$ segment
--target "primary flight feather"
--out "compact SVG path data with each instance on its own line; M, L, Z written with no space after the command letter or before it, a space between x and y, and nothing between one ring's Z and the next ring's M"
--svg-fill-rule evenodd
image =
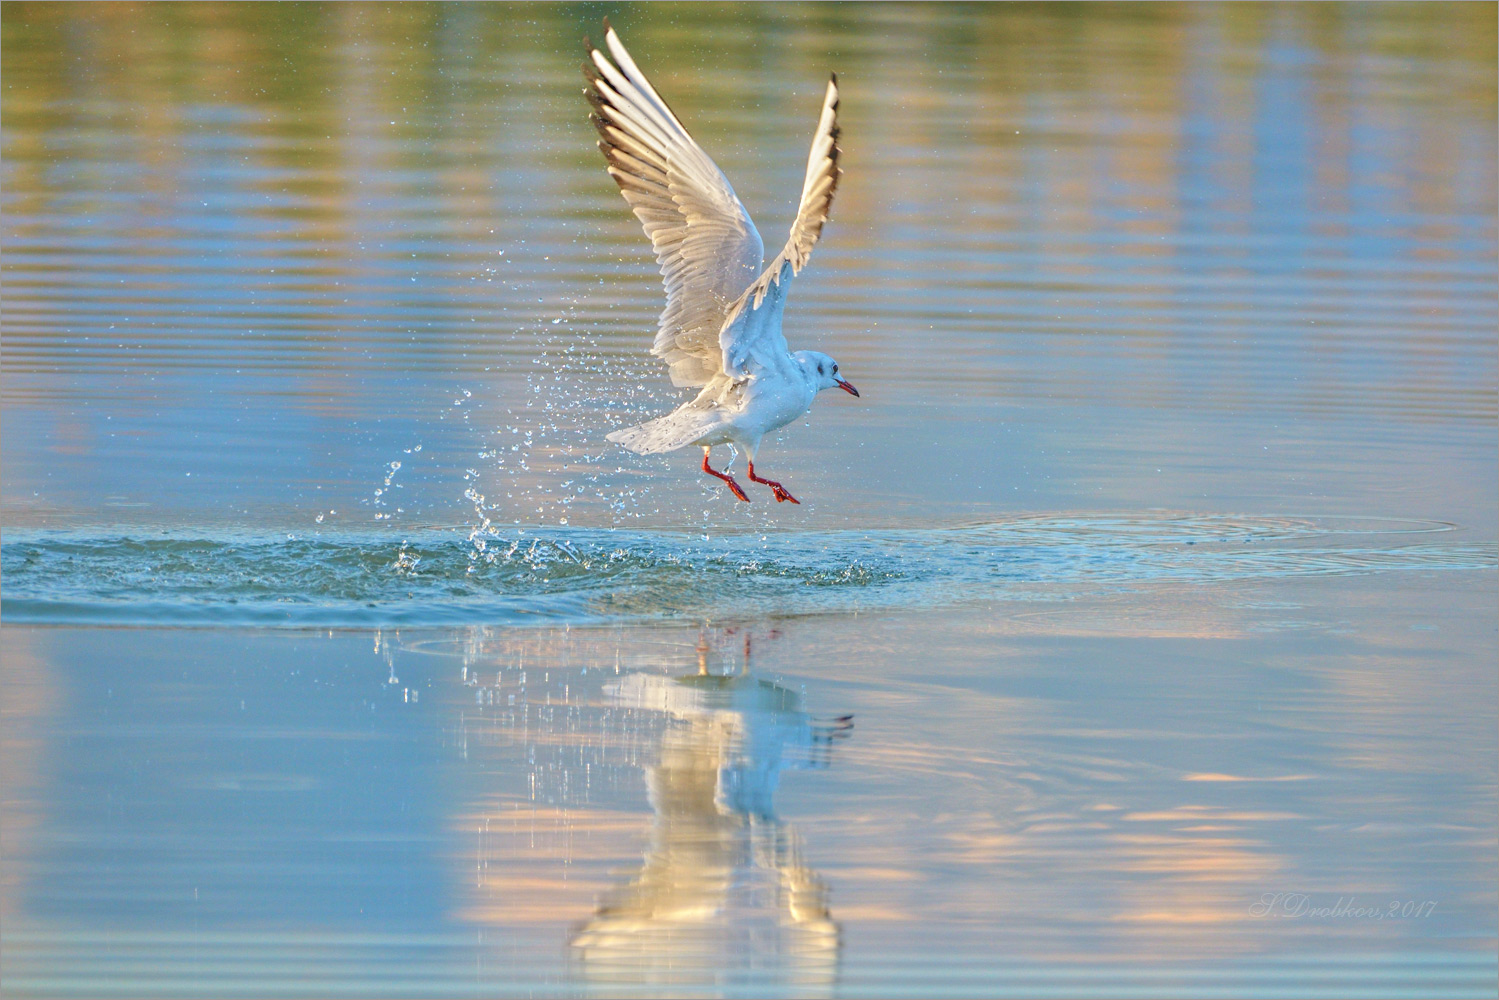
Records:
M735 444L747 450L749 480L769 486L778 501L798 502L780 483L756 476L754 460L763 436L806 414L819 390L836 386L858 397L858 391L839 375L837 362L823 353L790 350L780 330L785 299L791 280L806 263L826 221L839 176L838 78L830 78L811 149L796 219L784 248L767 264L761 237L725 175L692 137L648 81L606 21L606 53L589 44L588 94L608 169L652 242L668 296L651 353L666 360L674 386L702 388L695 398L662 417L608 434L608 439L645 455L697 445L703 448L703 471L724 481L740 501L749 499L733 477L709 466L709 453L715 444Z

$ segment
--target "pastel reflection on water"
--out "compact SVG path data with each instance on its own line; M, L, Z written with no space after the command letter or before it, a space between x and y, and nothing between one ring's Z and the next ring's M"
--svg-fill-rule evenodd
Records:
M0 640L0 994L527 996L588 994L1091 995L1495 995L1499 527L1496 4L641 4L608 12L769 235L785 231L826 69L839 72L846 169L825 243L795 288L791 340L834 355L864 394L788 427L766 458L803 504L729 503L688 457L621 454L604 435L679 403L647 349L663 304L655 261L599 161L577 64L603 10L591 4L4 4L0 68L0 505L4 632ZM1422 907L1412 919L1268 918L1249 908L1274 892ZM858 735L828 754L842 713L857 713ZM744 630L755 631L754 673L742 672ZM707 680L693 647L708 632Z
M461 654L472 711L459 705L458 745L470 774L492 776L456 817L458 836L478 846L455 860L473 872L457 919L507 935L529 924L570 920L565 937L571 979L586 991L731 989L773 994L823 995L835 987L843 935L830 906L830 886L808 859L799 830L776 814L775 797L785 771L826 771L855 726L851 714L814 714L793 685L750 670L753 637L737 629L700 632L695 646L667 630L654 642L622 642L588 631L523 636L503 630L473 632ZM419 645L427 653L451 655L451 642Z
M667 717L654 760L645 766L647 789L654 814L645 863L630 879L605 895L596 914L571 937L588 978L606 983L677 984L711 976L718 981L777 979L796 986L798 993L832 988L837 966L840 930L830 914L827 883L805 863L798 832L775 815L773 797L783 769L827 766L833 740L848 735L853 725L848 718L819 726L801 707L798 695L784 687L746 674L716 675L705 671L683 677L631 674L610 687L618 702Z

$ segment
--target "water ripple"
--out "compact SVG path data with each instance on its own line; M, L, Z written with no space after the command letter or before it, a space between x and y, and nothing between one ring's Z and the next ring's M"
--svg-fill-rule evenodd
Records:
M48 531L10 533L3 546L4 616L9 622L327 626L398 624L643 621L911 608L968 602L1058 600L1083 592L1157 581L1210 584L1268 578L1493 568L1499 561L1495 544L1458 541L1452 525L1428 521L1305 519L1163 514L1151 516L1035 516L943 528L868 532L834 531L712 536L656 531L517 529L475 542L438 527L403 536L344 533L302 537L260 534L130 536Z

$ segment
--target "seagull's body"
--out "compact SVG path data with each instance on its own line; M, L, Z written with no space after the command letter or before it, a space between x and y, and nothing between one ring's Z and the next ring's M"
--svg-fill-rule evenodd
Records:
M734 478L709 466L710 448L723 443L745 448L750 480L770 486L778 501L798 502L778 483L756 476L753 461L764 436L806 414L819 390L836 386L858 396L828 355L807 351L791 352L780 329L790 280L805 264L827 218L838 176L837 79L830 78L812 148L796 221L782 253L766 264L761 237L724 174L695 142L641 72L606 21L607 55L589 45L588 93L609 170L657 250L668 298L651 352L667 361L673 385L702 389L696 397L665 416L608 434L608 439L645 455L696 445L704 449L702 470L725 481L740 500L749 500Z

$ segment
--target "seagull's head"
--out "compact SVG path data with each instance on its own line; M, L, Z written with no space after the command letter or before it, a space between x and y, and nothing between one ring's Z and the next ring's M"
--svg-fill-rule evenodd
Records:
M829 388L838 387L856 397L860 395L857 389L839 374L839 367L836 361L828 355L813 351L797 351L795 357L818 391Z

